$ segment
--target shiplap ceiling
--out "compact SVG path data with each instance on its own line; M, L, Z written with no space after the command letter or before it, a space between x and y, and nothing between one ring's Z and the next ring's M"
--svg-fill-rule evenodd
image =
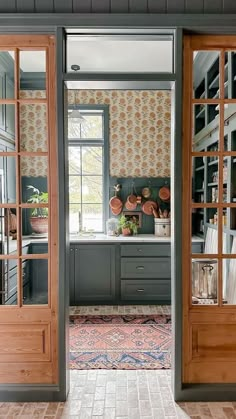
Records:
M0 13L191 13L236 13L236 0L0 0Z

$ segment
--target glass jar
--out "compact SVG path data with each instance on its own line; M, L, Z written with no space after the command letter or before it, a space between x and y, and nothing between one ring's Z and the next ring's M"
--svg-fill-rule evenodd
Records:
M114 218L111 218L106 221L106 232L108 236L113 236L117 235L118 231L118 219Z

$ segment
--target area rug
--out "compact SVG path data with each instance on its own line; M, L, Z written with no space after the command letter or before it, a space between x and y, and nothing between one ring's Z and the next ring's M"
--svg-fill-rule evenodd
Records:
M169 369L171 365L171 319L169 315L110 315L88 316L72 315L70 318L70 369L86 369Z

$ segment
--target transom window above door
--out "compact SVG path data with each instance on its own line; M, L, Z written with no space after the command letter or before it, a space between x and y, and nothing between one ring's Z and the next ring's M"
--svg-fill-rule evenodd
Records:
M105 218L105 185L108 177L107 162L108 158L105 151L108 145L107 130L105 126L107 119L108 110L106 106L103 107L95 105L93 106L89 105L81 107L70 107L68 110L68 129L69 151L69 217L70 233L75 234L83 232L104 232Z

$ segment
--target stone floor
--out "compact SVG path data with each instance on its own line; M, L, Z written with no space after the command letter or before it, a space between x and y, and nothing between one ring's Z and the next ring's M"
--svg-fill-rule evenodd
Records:
M157 370L153 371L149 370L128 371L120 370L107 370L71 371L71 372L71 388L67 402L63 403L0 403L0 419L57 419L61 418L68 419L180 419L188 418L195 419L236 419L236 403L227 402L221 403L181 403L177 404L173 400L170 386L171 370Z
M98 370L82 371L72 370L70 374L70 391L68 399L65 403L0 403L0 419L71 419L174 419L182 419L186 418L197 419L236 419L236 403L227 402L207 403L175 403L172 396L171 385L171 370L139 370L135 371L115 370ZM107 306L71 307L71 314L170 314L170 306L150 306Z

